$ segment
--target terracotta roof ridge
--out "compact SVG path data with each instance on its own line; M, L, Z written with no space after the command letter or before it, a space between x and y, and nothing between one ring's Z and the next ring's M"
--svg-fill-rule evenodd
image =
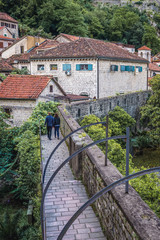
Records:
M98 55L94 48L92 47L87 38L84 38L84 39L88 44L91 48L97 57L97 55Z
M67 96L66 92L64 90L61 86L54 78L53 76L52 78L53 80L56 85L61 91L64 95L65 96Z

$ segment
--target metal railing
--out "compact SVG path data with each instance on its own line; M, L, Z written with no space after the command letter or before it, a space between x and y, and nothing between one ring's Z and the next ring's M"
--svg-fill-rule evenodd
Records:
M106 187L101 190L89 199L86 203L82 205L78 211L73 215L64 227L58 237L57 240L61 240L69 228L72 224L84 210L94 202L100 197L117 186L118 186L124 183L129 181L130 180L138 177L141 176L155 172L159 172L160 171L160 167L157 167L153 168L141 171L127 176L118 180Z
M50 178L46 185L45 190L44 188L41 204L41 212L40 210L41 218L41 224L43 240L45 239L44 225L43 220L44 206L44 202L47 191L51 183L57 174L65 164L69 162L72 158L76 156L83 151L97 144L108 141L108 140L117 139L127 139L126 150L126 176L128 176L129 172L129 128L127 128L126 131L126 135L117 136L107 137L107 138L99 140L95 142L93 142L82 148L78 150L65 160L55 171ZM105 124L105 122L97 122L99 123L95 123L83 126L84 127L79 128L66 136L55 148L50 155L50 156L47 161L43 174L43 181L42 181L44 184L44 180L47 167L51 158L57 149L65 140L76 132L87 127L88 127L99 124ZM128 193L128 180L126 183L126 193ZM108 118L107 116L106 123L107 123L106 126L108 129ZM108 130L106 130L106 135L108 136ZM107 165L106 160L105 158L105 165ZM106 149L108 148L108 145L105 146L107 146Z

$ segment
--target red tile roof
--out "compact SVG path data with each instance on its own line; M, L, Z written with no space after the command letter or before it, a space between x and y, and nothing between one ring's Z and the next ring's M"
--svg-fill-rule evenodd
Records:
M78 95L72 94L67 94L67 97L72 101L84 100L88 100L89 98L90 97Z
M149 63L149 70L157 72L160 72L160 68L157 64L151 63Z
M62 33L59 35L58 34L58 38L60 36L62 36L70 40L70 41L74 41L79 39L81 37L78 36L70 35Z
M0 39L6 40L10 40L15 41L16 39L15 38L11 38L1 35L0 34Z
M0 26L0 30L1 30L6 26L2 26L1 28Z
M146 46L143 46L138 49L139 50L151 50L149 51L153 50L151 49Z
M3 71L10 72L14 69L13 68L9 63L8 64L6 60L2 59L0 61L0 71Z
M28 75L9 75L3 82L0 86L0 99L37 99L38 97L47 85L52 78L52 76Z
M81 39L72 42L64 43L59 44L58 46L52 49L48 50L45 51L40 54L36 54L30 58L36 59L55 58L61 58L66 57L70 58L91 57L96 57L116 60L120 60L122 59L128 61L128 60L136 62L145 62L147 63L148 61L127 51L112 43L94 39L86 38L79 38Z
M18 23L18 21L13 18L6 13L2 12L0 12L0 20L4 20L9 22Z

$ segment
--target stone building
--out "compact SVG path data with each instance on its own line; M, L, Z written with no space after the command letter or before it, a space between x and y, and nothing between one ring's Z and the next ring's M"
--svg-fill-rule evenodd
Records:
M151 61L151 49L146 46L143 46L139 48L138 51L138 56L148 60L150 63Z
M33 48L37 46L44 41L45 41L45 39L40 37L32 36L25 36L21 38L16 41L11 45L9 46L1 52L1 57L6 59L16 54L16 55L19 54L23 54L28 52Z
M12 44L15 40L16 39L12 37L12 33L4 26L2 27L0 27L0 51L1 51L5 48L6 48Z
M4 26L8 28L8 29L12 34L12 38L17 38L19 37L18 28L18 21L13 18L6 13L2 12L0 12L0 26L2 27Z
M31 74L36 75L43 75L48 74L54 76L67 94L85 95L86 96L100 98L111 96L118 94L132 92L134 91L147 90L147 70L148 62L147 60L129 52L112 43L88 38L79 38L75 40L61 43L55 47L38 53L30 57L30 62ZM56 38L57 42L58 38Z
M52 77L53 76L42 76L20 75L9 75L0 85L0 106L3 107L4 111L8 113L10 116L10 120L15 126L19 126L30 117L31 114L33 109L37 104L40 101L50 101L54 99L54 95L64 95L63 91Z

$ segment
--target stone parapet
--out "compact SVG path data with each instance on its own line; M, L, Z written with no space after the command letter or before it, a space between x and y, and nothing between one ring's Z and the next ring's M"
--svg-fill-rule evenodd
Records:
M107 238L111 240L133 240L137 239L150 240L158 240L160 235L160 220L153 212L134 189L130 185L128 194L125 193L125 185L123 184L99 198L94 204L95 210L98 215ZM96 146L95 146L88 149L74 158L70 163L73 171L76 177L81 178L87 189L89 196L92 196L103 188L123 177L116 168L108 159L108 166L104 166L105 157L101 150ZM61 120L61 131L64 136L77 129L81 126L77 123L63 106L59 106L59 113ZM72 154L80 148L92 141L87 134L84 138L83 130L82 130L69 139L68 144L70 150L70 154Z

